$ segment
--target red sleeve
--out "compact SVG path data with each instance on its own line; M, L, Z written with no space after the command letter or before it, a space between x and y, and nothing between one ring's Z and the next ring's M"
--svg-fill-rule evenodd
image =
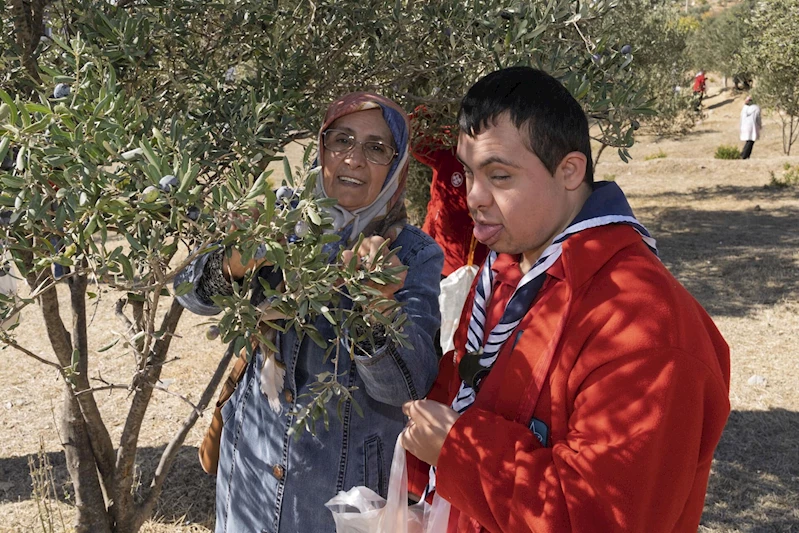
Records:
M437 490L452 505L477 520L490 531L537 532L593 531L614 532L672 532L687 507L701 514L707 475L716 439L706 434L710 425L720 434L730 408L724 386L703 363L687 354L664 350L627 355L593 369L577 390L565 440L556 441L552 448L543 448L527 427L476 407L461 415L444 442L437 469Z

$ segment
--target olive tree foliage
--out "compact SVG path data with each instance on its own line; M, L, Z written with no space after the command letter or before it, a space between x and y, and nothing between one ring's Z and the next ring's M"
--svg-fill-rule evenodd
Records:
M688 40L687 52L691 59L691 66L695 69L703 69L719 73L727 78L735 78L747 81L751 75L751 66L744 61L743 55L745 44L748 39L749 25L747 21L751 15L754 5L754 0L748 0L732 6L714 15L701 19L698 29L691 34Z
M658 0L626 0L598 21L602 32L612 32L617 35L619 46L629 45L633 60L631 64L631 76L635 85L642 88L655 113L647 116L645 122L656 134L672 134L684 132L692 128L698 117L692 107L690 59L686 52L688 39L696 28L694 18L682 16L680 3Z
M399 272L380 260L367 273L322 252L332 238L324 201L313 197L312 144L301 169L285 168L296 196L277 200L266 166L289 141L314 136L328 101L352 90L373 90L393 98L410 110L424 104L427 114L414 123L415 132L436 133L453 121L461 96L478 77L499 67L527 63L558 76L588 111L597 141L626 157L648 99L633 66L636 54L622 54L620 38L599 20L617 8L608 2L513 2L505 0L418 2L260 1L119 0L113 4L83 0L0 0L0 160L4 161L0 176L0 240L31 290L24 298L0 297L0 319L33 305L40 308L53 353L38 353L20 344L12 326L0 332L0 343L60 372L65 389L60 425L76 507L76 529L81 532L135 532L151 516L167 474L186 435L210 401L234 352L272 343L268 331L292 328L324 347L332 360L352 355L339 352L340 340L376 321L386 324L390 342L404 343L402 309L394 302L381 299L368 283L391 283ZM228 348L203 391L163 391L159 379L183 311L172 287L173 277L199 255L235 244L248 260L262 244L268 260L282 269L283 285L266 291L281 321L248 302L249 279L235 284L234 296L217 299L225 308L217 323ZM187 416L166 447L155 470L136 483L136 454L142 423L153 394L175 393L187 402ZM297 434L328 418L328 406L352 400L334 372L318 377L311 396L299 399L292 415ZM113 298L122 333L112 345L90 350L91 320L101 298ZM129 409L119 440L113 441L95 397L99 390L127 392ZM131 356L128 381L109 383L95 370L98 358ZM312 325L319 315L330 320L337 338L324 339ZM69 312L59 304L58 289L68 295ZM54 277L54 264L69 268L65 276Z
M799 33L799 0L769 0L757 2L749 20L748 39L744 53L747 64L751 64L756 78L755 95L761 104L776 111L782 123L783 152L790 156L791 147L799 137L799 44L795 38Z

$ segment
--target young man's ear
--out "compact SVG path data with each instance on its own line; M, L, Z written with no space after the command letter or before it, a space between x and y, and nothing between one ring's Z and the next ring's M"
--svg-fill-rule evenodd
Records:
M584 182L587 162L587 158L583 153L574 151L567 154L561 161L556 170L556 174L563 179L566 189L571 191L576 189Z

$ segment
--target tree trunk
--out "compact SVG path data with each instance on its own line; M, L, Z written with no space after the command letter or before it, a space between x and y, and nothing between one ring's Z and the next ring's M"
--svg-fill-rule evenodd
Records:
M65 454L67 467L74 489L76 510L75 527L76 533L111 533L111 521L106 509L103 493L101 489L94 457L78 402L70 389L70 385L65 383L63 410L60 417L60 434Z
M117 514L117 532L122 533L132 533L138 530L143 522L141 513L137 513L137 505L131 491L134 478L138 440L143 420L153 392L153 387L159 379L164 361L174 332L184 309L175 298L162 321L160 329L168 334L155 342L148 357L145 369L133 381L138 384L130 406L117 453L116 474ZM144 516L144 520L150 517Z
M31 79L38 84L41 83L37 61L33 55L43 29L42 19L45 3L38 0L33 3L23 0L11 0L10 5L13 18L15 36L21 51L21 62Z

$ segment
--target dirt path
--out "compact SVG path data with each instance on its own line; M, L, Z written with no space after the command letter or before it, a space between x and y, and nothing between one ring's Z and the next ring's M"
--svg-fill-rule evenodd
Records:
M707 117L691 134L679 139L638 138L630 165L617 161L612 153L604 154L597 170L597 179L615 179L626 192L638 216L656 236L664 263L708 309L731 346L733 368L731 398L733 412L717 452L701 532L799 531L799 356L799 189L767 189L771 171L780 174L784 162L799 165L799 157L782 155L779 121L765 117L765 138L757 143L749 161L724 161L713 159L715 148L722 144L742 145L737 139L738 118L743 98L710 83L710 97L705 102ZM52 372L7 349L0 370L0 476L0 531L42 531L37 505L44 504L32 495L28 461L36 461L40 443L52 467L59 496L70 495L52 411L60 405L61 385ZM202 420L189 436L162 498L157 519L145 525L145 532L210 531L213 525L213 480L201 472L195 455L205 424ZM195 394L209 377L223 346L203 340L201 318L186 314L171 355L181 358L165 367L164 378L176 392ZM140 452L142 483L147 483L161 451L188 412L188 406L173 397L157 395L149 409ZM119 326L110 311L116 298L105 292L93 320L92 350L105 345ZM33 309L24 314L19 343L38 353L49 353L40 315ZM122 350L117 348L94 356L95 367L106 379L123 381L130 362ZM127 407L126 394L118 393L100 397L101 409L115 440L119 435ZM56 505L68 524L71 506L68 500ZM645 160L662 152L666 157Z

